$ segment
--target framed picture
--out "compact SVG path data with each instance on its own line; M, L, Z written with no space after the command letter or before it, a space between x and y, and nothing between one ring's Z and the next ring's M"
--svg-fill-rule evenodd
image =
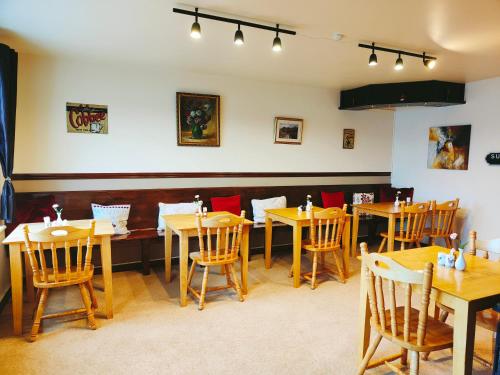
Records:
M108 109L107 105L99 105L66 102L66 113L67 133L108 134Z
M177 111L177 144L180 146L197 146L220 147L220 96L216 95L212 95L185 93L178 92L176 97Z
M459 125L457 126L449 126L431 127L429 130L429 138L428 153L427 168L433 169L468 170L468 165L471 129L471 125Z
M346 149L354 149L355 134L355 130L353 129L344 129L343 132L343 148Z
M302 142L303 119L280 117L275 117L275 135L274 144L301 144Z

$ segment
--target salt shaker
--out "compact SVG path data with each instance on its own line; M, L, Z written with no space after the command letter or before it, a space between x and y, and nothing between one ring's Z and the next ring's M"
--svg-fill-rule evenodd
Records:
M203 207L203 217L207 217L207 211L208 211L207 207Z
M409 205L411 204L411 199L412 198L408 197L406 199L406 204Z
M51 220L49 216L45 216L44 218L43 216L44 224L45 228L47 228L51 226Z

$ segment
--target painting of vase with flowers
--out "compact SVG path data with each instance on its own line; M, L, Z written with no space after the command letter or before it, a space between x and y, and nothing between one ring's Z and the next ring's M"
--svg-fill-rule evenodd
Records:
M220 96L216 95L195 94L187 93L177 93L177 142L179 146L209 146L216 147L220 146Z

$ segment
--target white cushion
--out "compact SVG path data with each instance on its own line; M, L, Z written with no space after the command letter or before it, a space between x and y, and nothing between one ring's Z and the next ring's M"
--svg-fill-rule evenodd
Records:
M265 209L286 208L287 203L286 202L286 196L281 196L279 197L275 197L261 200L257 199L252 199L251 201L253 209L254 221L256 223L265 223Z
M165 230L165 223L162 217L163 215L184 214L195 214L198 210L198 206L195 202L185 203L177 203L173 204L165 203L159 202L158 230Z
M103 219L103 218L111 220L112 224L114 228L115 234L125 234L129 233L127 227L127 223L129 215L131 204L115 205L105 206L93 203L91 205L94 219Z
M357 204L374 203L374 195L373 191L368 193L354 193L353 196L353 204ZM367 218L371 218L369 217L373 216L365 213L359 213L359 216L363 216Z

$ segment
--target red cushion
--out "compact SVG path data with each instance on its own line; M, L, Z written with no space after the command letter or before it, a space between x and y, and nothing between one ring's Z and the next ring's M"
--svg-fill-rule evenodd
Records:
M345 202L344 192L321 192L322 199L323 203L323 207L326 208L335 207L342 208Z
M43 222L43 217L48 216L54 221L56 218L56 214L52 207L52 205L56 203L53 195L48 195L37 198L25 200L16 200L14 219L12 223L7 225L7 233L9 233L22 223L26 223Z
M404 201L408 196L412 201L413 199L414 188L401 188L385 187L381 187L380 190L380 202L392 202L395 200L397 192L400 191L401 193L400 197L400 201Z
M241 199L240 195L233 195L235 196L221 197L212 197L211 199L212 211L227 211L236 215L240 217L241 211Z

